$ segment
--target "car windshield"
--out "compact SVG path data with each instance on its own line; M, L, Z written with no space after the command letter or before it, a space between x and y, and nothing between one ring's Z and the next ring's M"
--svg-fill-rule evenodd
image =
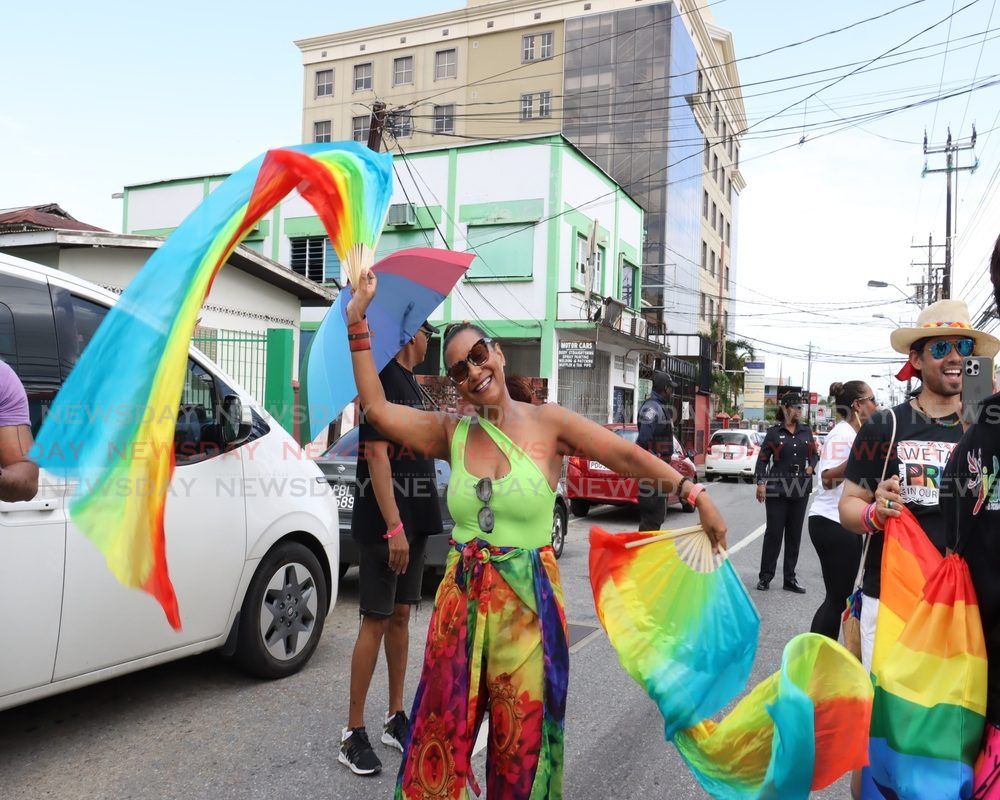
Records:
M745 446L749 443L747 437L744 433L728 432L718 432L714 434L710 444L714 445L732 445Z
M637 441L638 431L631 429L615 429L615 434L633 444Z
M358 439L359 431L358 427L354 427L333 443L323 454L323 458L357 458L358 452Z

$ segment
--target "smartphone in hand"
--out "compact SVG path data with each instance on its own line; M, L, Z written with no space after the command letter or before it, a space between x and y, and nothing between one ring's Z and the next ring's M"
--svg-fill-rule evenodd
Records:
M988 398L994 394L993 359L988 357L975 357L967 357L964 362L963 387L962 392L963 422L970 424L977 421L984 402Z

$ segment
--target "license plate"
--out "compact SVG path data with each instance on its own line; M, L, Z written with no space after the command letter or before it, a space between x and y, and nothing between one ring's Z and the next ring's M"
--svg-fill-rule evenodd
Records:
M594 460L589 461L588 467L590 470L611 471L608 467L604 465L601 462Z
M331 485L331 489L333 493L335 501L339 509L344 510L348 510L353 509L355 499L354 494L354 488L353 484L343 483L336 483Z
M355 499L353 494L346 494L336 498L337 502L338 508L342 510L353 510L354 503Z
M733 458L733 454L728 452L723 454L723 458L726 460L732 460Z

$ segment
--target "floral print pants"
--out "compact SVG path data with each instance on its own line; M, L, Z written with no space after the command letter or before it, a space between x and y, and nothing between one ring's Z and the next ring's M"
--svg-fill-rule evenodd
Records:
M568 668L568 645L563 600L555 557L550 546L535 550L493 547L480 539L464 545L454 544L430 619L422 675L414 700L411 723L395 793L397 800L468 800L470 788L478 796L481 791L471 768L472 750L485 713L490 714L485 787L489 800L557 800L562 797L563 734Z

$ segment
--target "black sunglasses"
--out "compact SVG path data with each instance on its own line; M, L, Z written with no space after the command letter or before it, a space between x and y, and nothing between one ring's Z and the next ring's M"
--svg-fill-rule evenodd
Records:
M469 376L469 364L480 368L489 360L489 346L493 340L488 337L482 337L469 350L466 358L455 362L447 368L446 373L455 385L460 385L467 381Z
M475 484L475 491L477 499L484 504L477 514L477 522L482 532L487 534L492 533L495 524L495 520L493 512L489 505L492 497L492 480L488 477L483 477Z

